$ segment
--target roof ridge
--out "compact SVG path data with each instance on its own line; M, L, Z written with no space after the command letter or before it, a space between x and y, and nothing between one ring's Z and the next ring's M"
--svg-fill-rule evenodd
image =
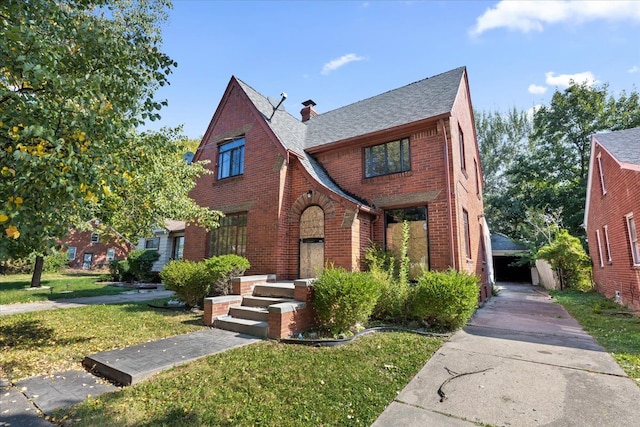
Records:
M235 78L240 84L242 88L243 85L250 89L265 100L271 105L271 103L268 98L268 97L263 94L247 83L241 79L234 75L231 77ZM276 111L280 111L286 114L290 117L297 121L301 121L299 119L294 116L285 109L281 110L276 110ZM273 109L275 110L275 108L272 104ZM266 120L269 121L269 119Z

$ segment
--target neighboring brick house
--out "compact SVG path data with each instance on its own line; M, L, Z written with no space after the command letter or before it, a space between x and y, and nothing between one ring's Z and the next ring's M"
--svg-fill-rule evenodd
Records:
M135 246L114 232L107 234L100 233L99 229L92 223L93 229L84 231L75 229L71 230L69 234L60 242L63 248L67 251L68 263L69 267L73 269L83 269L87 270L91 269L107 267L110 260L117 259L125 259L129 253Z
M139 239L137 249L157 250L160 254L160 258L153 264L152 271L157 272L161 271L165 264L174 259L182 259L184 249L185 221L166 220L163 228L157 228L154 232L153 236Z
M482 177L466 68L461 67L323 114L315 113L313 100L304 101L300 120L277 107L279 100L269 100L236 77L232 77L197 151L194 161L208 160L213 174L201 177L191 195L197 203L226 213L220 227L208 233L195 226L186 226L184 255L186 259L197 260L226 253L245 255L252 265L247 274L275 274L278 279L312 278L327 263L353 270L362 269L365 252L372 242L391 250L399 250L402 220L410 221L409 254L414 278L422 268L440 270L451 267L481 275L483 284L480 294L482 301L490 296L490 288L487 282L484 236L488 234L483 214Z
M597 291L629 307L640 309L640 145L640 128L593 135L592 139L584 222L593 266L593 277Z

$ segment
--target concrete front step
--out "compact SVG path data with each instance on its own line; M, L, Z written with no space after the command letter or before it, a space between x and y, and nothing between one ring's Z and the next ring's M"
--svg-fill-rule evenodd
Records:
M268 309L265 307L238 306L237 306L234 306L229 308L229 315L235 318L239 318L251 320L262 321L268 321Z
M296 300L289 298L264 297L260 296L245 296L242 302L242 306L257 307L267 307L273 304L276 304L284 302L292 302Z
M279 283L260 284L256 284L253 292L253 296L268 297L287 298L294 299L295 285L291 282L277 282Z
M258 337L267 338L268 330L268 321L259 321L247 319L237 318L228 315L218 317L215 321L215 327L221 329L241 333Z

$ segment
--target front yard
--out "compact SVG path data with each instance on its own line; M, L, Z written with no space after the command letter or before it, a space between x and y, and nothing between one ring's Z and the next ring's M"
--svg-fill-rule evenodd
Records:
M103 295L114 295L131 289L104 285L98 282L100 274L80 273L43 273L41 283L44 288L31 290L30 287L31 275L27 274L5 275L0 275L0 304L9 304L52 300Z
M565 292L552 292L552 294L582 326L586 332L593 336L613 357L625 372L640 386L640 316L632 315L630 311L610 300L595 292L563 291Z

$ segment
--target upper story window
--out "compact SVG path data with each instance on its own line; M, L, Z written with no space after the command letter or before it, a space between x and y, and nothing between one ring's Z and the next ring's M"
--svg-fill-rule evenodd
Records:
M464 136L463 132L460 126L458 126L459 146L461 167L464 172L466 169L465 151Z
M92 233L91 236L91 243L99 243L99 234L97 233Z
M601 186L602 194L606 194L606 191L604 173L602 163L601 153L598 153L597 158L599 174Z
M410 155L409 138L406 138L365 148L365 177L367 178L382 175L408 171L410 170Z
M629 237L630 249L631 249L632 261L634 266L640 266L640 245L638 241L638 237L634 217L632 213L626 215L626 219Z
M605 239L605 245L608 263L612 263L612 259L610 243L608 231L608 227L609 226L605 225L603 227Z
M242 138L220 145L218 153L218 171L217 178L222 179L243 174L244 168L244 156L245 138Z
M598 228L596 231L596 237L598 253L599 260L599 264L601 268L604 267L604 262L602 254L601 240L600 231Z
M146 239L145 244L145 249L150 250L159 250L160 238L158 237L154 238L150 238Z

